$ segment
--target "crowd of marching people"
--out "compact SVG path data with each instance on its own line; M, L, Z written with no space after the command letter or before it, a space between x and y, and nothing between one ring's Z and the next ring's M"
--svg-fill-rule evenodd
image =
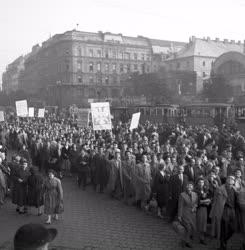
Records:
M13 120L3 124L0 133L0 206L4 204L5 197L10 189L12 201L16 206L16 212L20 214L28 213L28 207L36 207L38 216L44 212L47 216L47 224L51 223L53 219L58 220L58 215L64 211L62 179L71 176L75 176L79 188L85 190L88 184L91 184L95 192L108 193L112 198L121 200L128 205L133 205L149 213L155 209L159 218L169 220L180 235L182 246L192 248L192 237L197 234L201 244L207 244L206 238L208 234L213 237L218 239L222 250L226 249L228 241L236 230L244 234L245 222L245 140L239 132L224 125L220 128L216 127L175 125L145 123L133 131L129 131L129 124L115 123L112 131L93 131L91 127L79 128L68 118L51 115L45 119L29 119ZM10 148L16 152L9 162L6 157ZM211 225L210 231L207 225Z

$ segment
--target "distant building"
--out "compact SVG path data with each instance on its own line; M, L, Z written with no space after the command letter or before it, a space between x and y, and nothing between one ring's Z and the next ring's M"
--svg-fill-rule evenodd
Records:
M8 65L5 72L3 73L2 78L2 90L7 93L18 90L19 86L19 78L20 72L24 69L24 65L25 57L21 56L20 57L15 60L15 61Z
M236 43L234 40L228 41L227 39L220 41L217 37L216 40L211 40L209 37L205 39L200 39L193 36L183 49L178 52L174 54L170 58L165 61L166 69L170 71L193 71L197 73L197 78L196 87L197 93L201 92L203 88L203 81L210 76L211 70L214 62L218 57L227 52L233 51L243 53L243 45L240 41Z
M19 88L32 95L39 95L46 99L49 104L64 106L75 103L80 105L87 102L91 98L97 99L120 98L123 94L124 83L129 79L131 74L137 72L140 74L157 71L162 63L173 50L178 51L184 47L185 43L157 40L140 36L136 37L130 37L119 34L105 33L101 32L95 33L72 30L64 33L55 35L40 45L34 46L24 63L24 68L21 73L19 79Z
M233 97L244 96L245 94L245 55L244 53L234 52L227 52L218 57L215 61L213 67L212 75L211 79L217 77L222 77L223 80L224 78L225 83L230 85L231 87L232 85L233 93Z

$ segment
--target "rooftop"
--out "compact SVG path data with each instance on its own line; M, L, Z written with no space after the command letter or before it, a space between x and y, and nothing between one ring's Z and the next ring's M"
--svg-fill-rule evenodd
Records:
M234 51L238 52L243 53L244 46L240 41L236 43L234 40L228 41L229 40L225 39L222 41L216 38L216 40L212 40L209 38L203 39L192 37L192 38L188 44L173 57L169 60L176 58L183 58L193 56L213 57L216 58L220 56L222 54L230 51Z

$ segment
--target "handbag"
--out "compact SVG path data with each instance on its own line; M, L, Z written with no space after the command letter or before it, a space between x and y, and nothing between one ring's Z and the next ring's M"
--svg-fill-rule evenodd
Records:
M182 236L185 235L186 231L185 227L179 222L181 221L174 221L172 224L174 230L177 234Z
M57 214L60 214L64 212L64 204L63 200L60 200L59 204L57 206L56 210Z

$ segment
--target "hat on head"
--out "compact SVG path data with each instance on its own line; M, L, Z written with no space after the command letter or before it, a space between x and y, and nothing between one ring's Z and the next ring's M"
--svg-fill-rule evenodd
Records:
M43 226L40 224L35 224L29 223L31 224L26 224L20 227L17 231L14 238L14 249L17 250L27 250L33 248L37 248L43 246L47 243L53 241L57 234L57 230L54 228L50 228L48 229Z

